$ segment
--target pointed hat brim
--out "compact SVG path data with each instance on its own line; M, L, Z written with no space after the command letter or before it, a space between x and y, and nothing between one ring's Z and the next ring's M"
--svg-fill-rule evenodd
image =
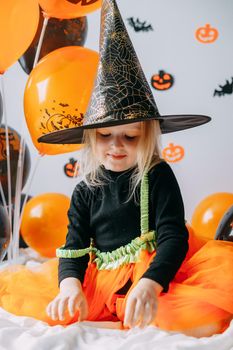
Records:
M145 121L145 118L138 118L136 119L114 120L103 123L99 123L81 126L62 130L54 132L41 136L38 140L38 142L48 143L53 144L83 144L83 130L88 129L101 128L126 124L142 121ZM159 121L162 134L180 131L183 130L199 126L203 124L207 123L212 119L208 116L204 115L165 115L167 116L153 117L147 118L146 121L155 119Z

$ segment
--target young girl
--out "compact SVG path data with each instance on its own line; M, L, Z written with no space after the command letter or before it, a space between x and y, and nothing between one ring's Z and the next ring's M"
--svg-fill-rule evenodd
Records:
M86 151L83 160L84 181L77 185L73 194L69 214L70 223L65 247L68 251L58 251L58 256L65 257L60 259L59 270L60 293L48 306L48 313L54 320L58 318L63 321L66 306L72 316L78 310L80 319L85 319L88 314L88 304L92 304L95 298L88 289L95 289L96 279L100 278L101 289L95 292L107 296L106 301L99 296L93 303L104 303L100 315L95 315L94 319L117 319L114 315L120 318L114 305L122 291L122 298L131 285L129 296L127 299L124 324L130 327L137 325L144 326L151 323L155 318L157 309L157 297L162 290L167 291L169 283L174 277L187 252L188 246L188 234L185 226L183 205L179 189L175 178L169 166L161 160L157 143L159 132L159 121L147 121L87 131L85 135ZM109 273L105 271L103 279L88 271L86 276L91 275L84 284L85 293L83 293L82 286L89 257L81 254L86 252L92 238L95 248L102 252L111 252L106 263L97 255L94 264L102 264L102 268L109 269ZM143 247L154 252L157 243L156 258L149 257L142 262L147 267L141 277L135 275L135 269L133 264L122 265L122 257L124 262L136 262ZM140 193L140 184L148 173L148 185L141 197L143 208L139 205ZM77 249L81 252L74 258L68 258L68 254ZM91 300L86 301L85 294L91 293ZM125 251L122 256L115 253L121 249ZM135 239L144 241L136 247ZM117 276L112 274L113 268L117 270ZM93 307L89 305L91 316ZM158 236L155 241L155 230Z
M190 259L184 261L188 248L188 233L184 221L184 211L180 191L174 175L169 165L160 158L158 143L160 130L158 121L154 120L85 131L85 149L82 159L84 178L76 187L73 194L69 214L70 221L66 244L58 253L60 257L59 272L60 292L47 307L47 313L55 321L75 322L75 320L110 321L121 320L124 327L144 326L152 324L166 330L175 330L194 336L207 336L223 331L229 323L231 316L232 273L228 262L222 262L219 270L219 257L226 252L232 260L233 247L230 242L214 242L204 247ZM230 275L225 278L224 285L229 287L224 296L220 288L218 278L223 279L222 269ZM88 253L94 254L88 264L89 257Z
M233 247L230 242L211 242L191 257L194 250L193 245L185 259L188 248L188 233L185 224L183 203L177 182L169 166L160 158L158 143L160 132L165 133L190 128L207 122L211 119L205 116L189 115L161 116L159 112L125 27L117 6L115 0L104 0L102 4L100 48L100 59L96 81L89 107L84 119L83 124L71 129L67 128L41 137L39 141L54 143L76 143L83 142L83 131L85 148L81 166L84 176L83 181L78 184L73 194L69 214L70 222L65 246L58 251L60 292L47 307L48 315L54 320L67 319L68 313L76 319L103 320L121 320L125 327L142 326L153 324L167 330L176 330L195 335L209 335L223 330L233 315L232 297L233 287L232 283L233 275L229 266L232 262ZM220 262L221 253L229 259Z
M100 48L100 60L96 82L88 110L82 124L74 128L67 126L62 130L42 136L38 141L53 143L79 143L84 141L85 145L82 157L83 180L76 186L71 201L67 239L64 247L57 250L59 261L59 291L57 285L57 260L53 259L43 264L34 272L20 266L10 275L8 270L0 273L0 306L19 315L27 315L46 321L50 324L68 324L78 320L105 321L121 321L124 327L155 325L165 330L174 330L197 336L205 336L224 331L233 315L233 269L233 246L232 242L210 241L198 249L191 245L188 251L188 232L185 224L183 203L178 185L170 166L160 158L158 144L160 132L164 133L187 129L207 122L211 119L205 116L185 115L160 116L159 112L126 30L118 9L115 0L103 0ZM44 311L47 305L47 317Z

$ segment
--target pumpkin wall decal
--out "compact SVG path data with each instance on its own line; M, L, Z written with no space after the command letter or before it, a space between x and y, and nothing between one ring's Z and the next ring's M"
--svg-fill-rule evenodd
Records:
M174 82L174 78L171 74L166 72L162 70L160 70L158 74L154 74L151 79L151 84L154 89L159 90L161 91L170 89L173 86Z
M205 44L212 43L217 40L218 36L218 31L217 29L210 26L210 24L207 24L203 27L201 27L196 30L195 36L198 41Z
M78 176L79 166L77 162L78 161L73 158L70 158L69 162L64 165L64 171L66 176L71 178L76 177Z
M174 145L173 143L169 143L169 145L165 148L163 149L162 154L163 158L168 162L173 163L177 162L183 159L184 157L185 152L183 147L179 145Z

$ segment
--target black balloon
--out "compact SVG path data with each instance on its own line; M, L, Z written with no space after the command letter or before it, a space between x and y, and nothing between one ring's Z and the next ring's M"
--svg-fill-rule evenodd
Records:
M3 206L0 205L0 262L3 260L10 242L10 225L8 215L6 211Z
M215 239L222 240L230 241L233 242L233 206L231 206L224 215L220 222L216 231Z
M67 46L83 46L85 42L87 34L87 17L80 17L73 19L65 19L49 18L47 26L45 32L39 58L40 59L49 53L59 48ZM35 36L31 44L25 53L20 57L19 62L24 71L28 74L30 73L32 69L39 40L44 19L44 18L41 12L38 28Z
M0 125L1 125L3 113L3 103L1 93L0 91Z
M20 135L12 128L8 127L8 132L10 155L11 182L11 187L12 201L14 200L16 187L16 182L18 162L20 147ZM5 127L3 126L0 130L0 179L5 197L5 198L8 203L8 180L7 176L8 170L7 163L6 144L6 140ZM26 182L29 175L31 163L29 149L25 143L25 149L23 169L22 188ZM2 202L1 194L0 196L0 201Z

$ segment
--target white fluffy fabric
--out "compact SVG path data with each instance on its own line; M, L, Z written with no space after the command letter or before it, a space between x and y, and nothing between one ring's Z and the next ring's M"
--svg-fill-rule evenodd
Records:
M127 331L113 329L119 325L111 322L89 322L77 323L66 327L58 326L48 326L47 324L28 317L21 317L13 315L0 308L0 350L20 350L18 349L30 350L102 350L106 349L111 350L146 350L150 349L157 350L233 350L233 321L227 330L222 334L206 338L200 338L198 339L178 333L162 331L154 327L148 327L143 330L137 328Z
M233 350L233 320L228 328L223 334L216 335L199 339L174 332L166 332L151 326L142 330L137 328L128 331L120 330L120 324L111 322L85 322L73 324L67 327L59 326L49 326L45 323L32 318L16 316L0 308L0 350L17 350L21 349L28 350L128 350L220 350ZM25 264L32 268L45 260L39 257L37 253L29 249L21 250L19 259L17 263ZM0 264L0 269L5 267L9 263L5 262Z

